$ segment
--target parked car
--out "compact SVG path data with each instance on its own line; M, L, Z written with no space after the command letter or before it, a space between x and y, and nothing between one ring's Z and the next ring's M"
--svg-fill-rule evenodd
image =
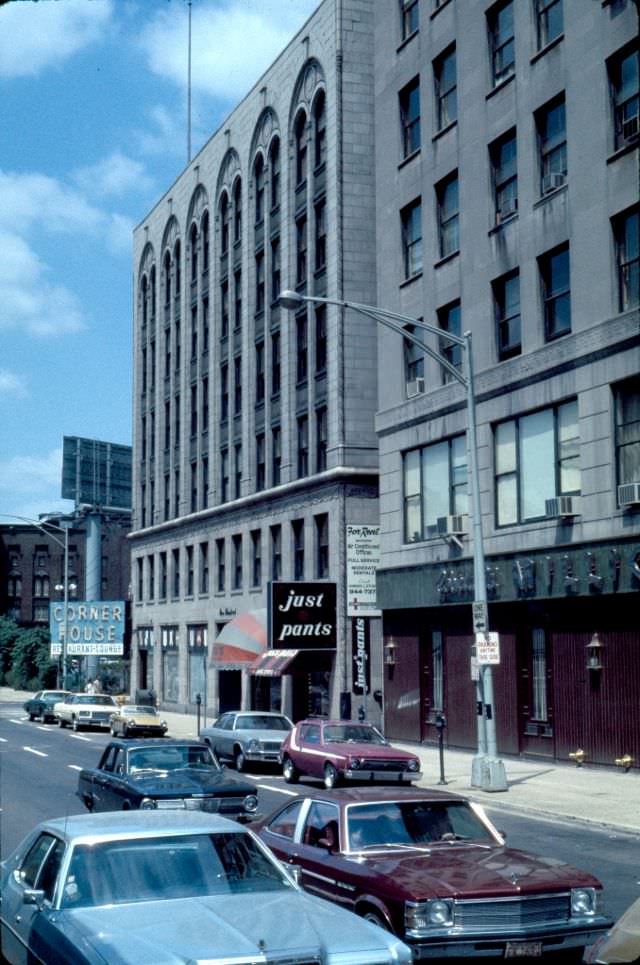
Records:
M111 716L110 725L110 731L113 736L120 735L124 738L135 735L147 735L164 736L168 728L167 722L161 718L155 707L125 703L118 706L118 710Z
M413 782L422 778L419 757L392 746L372 724L316 719L307 719L297 723L284 741L281 750L281 760L284 777L288 783L296 783L302 774L322 779L326 788L330 789L344 780L369 781L383 781L387 783Z
M59 965L178 965L182 963L247 963L337 965L409 965L412 952L400 940L338 908L304 893L252 832L221 817L195 813L128 812L116 814L70 816L45 822L32 831L4 864L0 878L2 951L9 965L21 965L28 960Z
M601 937L588 951L585 961L597 965L618 965L618 963L629 963L629 965L640 965L640 899L636 899L616 922L609 933Z
M611 925L603 913L602 884L591 875L553 858L540 857L506 847L503 839L478 806L457 795L427 789L366 787L314 792L309 798L292 800L255 826L261 838L285 864L300 868L301 884L311 893L332 900L393 932L413 948L415 960L456 957L501 958L544 958L553 952L562 965L581 962L584 949Z
M62 701L54 704L54 716L60 728L70 725L75 732L84 727L94 726L109 729L112 715L117 711L119 705L114 698L108 695L90 694L71 694Z
M55 704L62 701L71 694L69 691L59 690L41 690L36 693L23 704L23 708L27 712L30 721L37 720L45 724L47 720L55 720L54 708Z
M253 818L258 803L256 786L220 766L211 751L205 744L196 741L153 739L135 741L116 739L107 745L96 768L82 769L78 776L77 794L89 811L107 811L131 809L183 809L216 812L241 820Z
M284 715L274 712L236 711L222 714L212 725L201 729L200 735L220 759L232 760L238 772L244 770L248 762L279 762L282 743L293 727L292 721Z

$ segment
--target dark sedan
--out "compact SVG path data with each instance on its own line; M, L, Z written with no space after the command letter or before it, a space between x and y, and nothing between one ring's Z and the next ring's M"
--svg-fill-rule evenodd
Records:
M222 767L205 744L187 740L149 739L136 741L116 739L108 744L96 768L82 770L79 775L77 794L89 811L106 811L136 809L186 809L218 813L241 820L252 819L257 809L257 790L255 785Z
M602 885L596 878L554 858L539 857L507 847L480 807L461 797L427 789L367 788L314 792L310 798L292 800L258 825L258 834L283 862L300 869L301 881L306 890L335 902L390 930L413 947L415 960L447 957L542 958L553 957L564 965L581 962L584 949L611 925L602 910Z
M54 705L58 702L64 701L71 693L63 690L41 690L36 693L22 705L27 713L30 721L38 720L44 723L48 720L55 720Z

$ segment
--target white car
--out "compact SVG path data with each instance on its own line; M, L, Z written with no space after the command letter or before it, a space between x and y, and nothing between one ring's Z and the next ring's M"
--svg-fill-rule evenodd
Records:
M54 705L53 713L59 727L71 726L75 732L84 727L94 726L109 729L111 722L111 717L120 709L117 701L109 695L91 694L70 694L65 700Z

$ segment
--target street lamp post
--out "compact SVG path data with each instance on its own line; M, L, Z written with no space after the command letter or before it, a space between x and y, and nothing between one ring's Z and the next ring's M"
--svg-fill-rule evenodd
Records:
M471 332L467 331L461 337L419 320L373 306L342 300L303 295L291 290L284 290L278 301L283 308L295 310L305 303L331 305L366 316L383 325L415 344L435 361L466 389L468 427L467 432L468 471L473 533L474 601L486 613L487 605L486 574L477 458L476 415ZM477 750L472 763L471 785L489 791L500 791L508 789L504 764L497 756L492 670L490 665L479 666L476 686L477 708ZM446 358L411 331L406 330L407 325L445 338L463 349L463 373Z
M59 689L65 689L68 627L68 596L70 587L69 582L69 551L68 534L70 521L61 519L59 523L63 522L67 525L59 525L46 520L39 521L26 517L0 513L3 518L15 519L32 525L39 529L47 535L58 545L63 548L63 585L55 584L55 590L63 590L63 632L61 660L61 667L58 668L57 685ZM62 540L51 532L52 529L63 533L64 539Z

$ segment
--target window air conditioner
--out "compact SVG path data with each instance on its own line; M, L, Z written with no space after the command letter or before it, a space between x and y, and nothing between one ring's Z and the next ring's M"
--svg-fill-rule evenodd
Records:
M620 506L631 506L640 504L640 482L634 482L630 483L624 484L618 486L618 502Z
M437 520L437 532L439 536L458 536L463 535L468 532L468 517L465 513L440 517Z
M418 377L407 382L406 386L407 398L412 398L425 392L425 381L423 377Z
M639 132L639 116L636 115L623 122L622 127L622 138L626 141L630 141L636 138Z
M545 175L542 180L542 191L544 195L559 188L565 184L566 178L565 174L559 173Z
M563 517L572 517L580 514L580 508L579 497L573 496L560 496L545 500L545 515L550 518Z

